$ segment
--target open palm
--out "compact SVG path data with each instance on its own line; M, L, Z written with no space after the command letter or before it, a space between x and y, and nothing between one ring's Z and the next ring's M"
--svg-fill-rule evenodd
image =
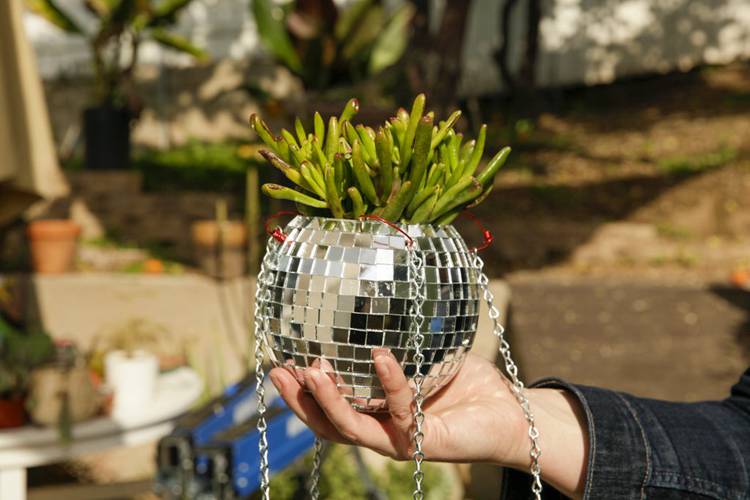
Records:
M464 364L452 381L426 401L425 412L423 450L427 460L459 462L485 462L506 463L517 454L520 436L525 434L523 416L509 389L507 381L491 363L477 356L469 354ZM385 390L389 414L369 414L356 412L338 391L336 385L330 377L317 368L307 368L304 375L306 384L312 393L305 392L292 374L282 368L272 370L271 379L291 409L320 437L331 441L368 447L384 455L399 459L409 459L413 451L413 393L399 364L387 349L373 349L376 371Z

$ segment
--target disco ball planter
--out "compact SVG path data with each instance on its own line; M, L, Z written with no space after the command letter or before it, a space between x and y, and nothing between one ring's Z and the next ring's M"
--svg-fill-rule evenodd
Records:
M448 382L460 367L474 340L479 310L478 272L473 265L473 255L452 225L401 225L400 230L376 220L361 221L302 216L297 216L284 228L285 239L273 250L275 254L267 271L269 277L267 313L268 329L263 333L274 365L288 367L304 385L303 372L306 367L315 366L330 374L352 406L362 411L376 411L385 409L384 393L374 369L372 348L387 347L402 364L406 376L411 377L416 373L410 341L410 308L413 301L408 248L409 240L401 231L413 240L414 250L424 257L424 295L423 352L425 359L421 372L424 376L423 392L426 397Z
M374 367L373 348L387 348L400 363L413 391L413 424L410 431L415 465L413 499L424 500L423 482L425 399L449 382L460 369L476 335L481 292L513 391L529 425L532 489L535 499L542 499L539 434L500 319L478 251L492 243L491 233L482 227L484 245L470 249L451 224L462 212L483 202L492 192L495 177L511 151L503 147L480 169L487 139L487 127L483 124L475 140L464 141L464 135L455 129L460 110L439 121L434 112L425 112L425 95L417 95L409 112L401 108L377 130L352 122L359 108L358 100L350 98L339 116L330 116L327 122L316 112L308 130L298 117L292 132L283 129L276 136L258 115L250 116L251 125L266 148L259 153L286 177L290 185L264 184L261 191L269 197L294 202L298 214L285 228L267 229L270 236L256 286L254 331L261 490L264 500L269 500L269 465L264 381L266 349L274 365L289 370L304 387L306 367L320 368L335 381L340 392L355 409L371 413L388 409L385 394ZM318 500L322 441L317 437L308 488L312 499Z

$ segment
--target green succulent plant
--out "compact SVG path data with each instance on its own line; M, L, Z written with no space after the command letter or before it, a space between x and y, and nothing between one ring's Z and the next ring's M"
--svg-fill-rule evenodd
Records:
M349 100L340 116L329 117L327 125L319 113L314 114L313 131L307 132L299 118L295 120L294 133L283 129L277 137L257 115L250 116L251 125L268 148L259 151L269 163L278 169L293 183L292 187L264 183L261 190L268 196L295 202L299 211L304 214L356 219L366 215L375 215L394 222L450 224L464 208L470 208L482 202L492 190L494 176L506 161L511 149L506 147L497 152L482 170L478 171L485 147L487 126L483 125L476 140L464 141L463 135L453 130L461 111L454 111L446 120L435 123L434 112L425 113L425 96L421 93L414 101L410 113L403 109L376 130L351 122L360 107L356 99Z

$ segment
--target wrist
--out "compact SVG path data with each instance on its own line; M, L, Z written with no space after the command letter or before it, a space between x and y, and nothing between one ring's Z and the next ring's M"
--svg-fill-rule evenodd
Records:
M588 435L586 421L582 407L576 397L566 391L558 389L541 388L539 389L527 389L526 393L539 435L539 445L542 453L539 461L543 479L561 492L571 497L579 497L583 487L588 457ZM530 450L529 425L519 404L517 414L516 439L509 462L506 458L504 465L527 472L531 464Z

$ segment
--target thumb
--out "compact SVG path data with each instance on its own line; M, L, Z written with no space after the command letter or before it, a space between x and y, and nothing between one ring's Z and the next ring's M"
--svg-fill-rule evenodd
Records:
M399 363L388 349L373 349L373 353L375 368L377 374L384 389L389 412L396 427L404 433L409 433L413 422L413 413L412 409L413 393Z

